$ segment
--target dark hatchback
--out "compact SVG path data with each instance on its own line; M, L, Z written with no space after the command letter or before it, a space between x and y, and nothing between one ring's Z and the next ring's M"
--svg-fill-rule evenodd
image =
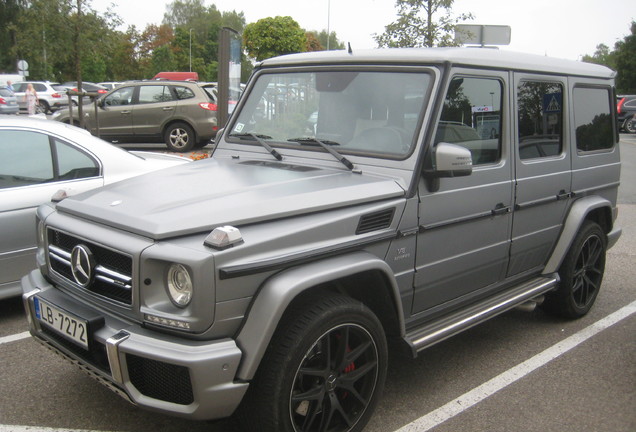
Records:
M619 129L629 133L636 133L636 95L625 95L617 97L617 117Z

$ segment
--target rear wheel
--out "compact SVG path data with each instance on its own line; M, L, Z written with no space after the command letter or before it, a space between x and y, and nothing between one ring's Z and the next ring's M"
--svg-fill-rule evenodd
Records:
M587 314L595 302L600 289L604 273L606 256L607 240L604 232L598 224L587 220L581 228L574 241L559 271L560 280L559 289L547 295L542 307L551 313L568 318L578 318Z
M38 104L39 110L42 113L46 114L50 112L51 114L52 112L47 102L43 100L39 100Z
M273 338L256 377L241 408L240 418L247 430L286 432L304 432L323 431L346 432L362 430L368 421L380 396L386 376L387 350L384 332L376 316L360 302L344 296L330 297L315 297L315 301L296 308L291 316L286 317Z
M174 123L167 128L164 134L164 139L167 146L171 151L178 152L186 152L192 150L196 142L196 138L193 130L187 123Z
M626 120L623 127L627 133L636 133L636 116L632 116L632 117Z

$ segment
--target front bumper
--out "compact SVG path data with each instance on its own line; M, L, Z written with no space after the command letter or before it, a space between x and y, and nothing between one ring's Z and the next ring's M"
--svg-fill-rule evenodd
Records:
M230 416L239 404L248 387L247 383L234 381L242 353L232 339L210 341L192 341L162 334L144 328L138 324L128 322L87 305L56 289L37 270L22 278L23 299L31 333L36 340L78 366L94 378L138 406L160 412L192 419L212 419ZM41 300L71 314L86 319L93 327L89 333L89 350L85 349L66 339L36 318L34 300L36 296Z

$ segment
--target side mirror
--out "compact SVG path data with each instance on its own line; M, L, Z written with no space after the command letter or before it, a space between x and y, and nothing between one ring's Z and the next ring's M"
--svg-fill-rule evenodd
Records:
M440 142L434 148L432 152L432 168L425 170L425 175L430 178L467 176L471 174L473 165L471 152L464 147L454 144Z

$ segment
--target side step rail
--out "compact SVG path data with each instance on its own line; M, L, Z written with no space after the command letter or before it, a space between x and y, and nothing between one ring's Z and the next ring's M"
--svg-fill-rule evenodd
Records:
M543 294L555 288L558 282L558 275L547 277L538 277L511 289L498 294L468 308L457 311L411 331L406 334L405 340L411 347L414 357L420 351L487 320Z

